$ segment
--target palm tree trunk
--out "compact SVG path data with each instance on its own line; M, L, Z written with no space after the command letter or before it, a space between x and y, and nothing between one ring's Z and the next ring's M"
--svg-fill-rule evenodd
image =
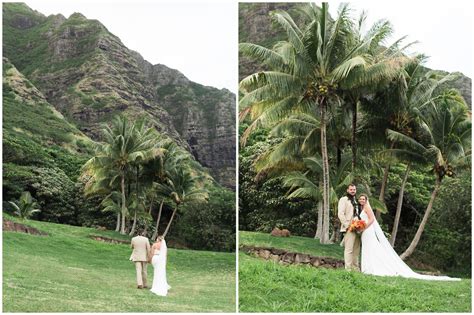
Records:
M317 239L321 239L322 231L323 213L322 201L318 201L317 208L317 213L318 211L317 218L317 229L314 238ZM322 185L323 184L319 185L322 186Z
M136 227L137 217L137 210L135 209L133 222L130 233L129 232L129 236L130 236L134 235Z
M162 212L163 204L164 204L164 200L163 200L160 205L158 216L157 218L155 230L152 236L152 240L155 241L158 235L158 232L160 220Z
M320 107L321 109L321 152L323 168L323 220L322 227L321 244L329 244L329 181L329 174L328 155L327 150L326 127L326 107L327 105L325 100L323 100Z
M398 229L399 221L400 218L403 201L404 195L404 191L408 176L410 168L410 163L408 163L406 167L406 171L405 174L399 193L399 197L398 197L396 213L392 230L391 236L389 241L392 246L393 248L394 246Z
M339 239L339 230L340 226L339 225L339 221L337 215L334 215L332 221L333 231L330 239L330 243L337 243Z
M400 256L402 260L404 260L411 255L414 251L420 239L425 227L432 209L433 207L434 201L439 190L441 185L441 182L437 175L434 191L433 189L433 191L428 205L424 215L421 223L411 243L404 253Z
M387 164L384 170L383 181L382 179L382 184L379 196L379 201L384 202L385 193L388 176L390 168L390 164ZM381 212L378 210L376 210L376 218L379 223L381 220Z
M154 198L152 197L149 208L148 215L150 216L151 214ZM145 235L148 231L148 223L145 219Z
M175 210L174 210L170 219L170 221L169 221L164 233L163 232L163 237L165 237L166 236L168 232L174 217L178 209L178 206L176 206Z
M352 171L354 172L356 167L357 147L356 137L357 121L357 107L358 101L356 98L352 103L352 137L351 141L352 157Z
M339 167L341 163L342 159L342 151L340 147L338 145L336 153L336 163L337 167Z
M120 230L120 216L121 218L120 212L117 212L117 220L116 225L115 232L119 232Z
M385 168L380 192L379 197L379 201L384 202L385 194L386 187L389 173L390 167L390 163L388 163ZM381 212L378 210L376 210L376 218L378 222L381 222ZM393 149L395 145L395 142L392 142L390 146L390 149Z
M125 230L126 222L125 224L126 214L126 206L125 187L125 176L123 173L121 176L121 184L122 202L122 224L120 232L120 234L125 234Z

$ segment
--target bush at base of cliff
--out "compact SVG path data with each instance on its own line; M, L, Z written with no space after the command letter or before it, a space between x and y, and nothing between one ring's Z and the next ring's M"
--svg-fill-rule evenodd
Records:
M219 188L215 188L210 191L210 197L208 203L186 206L181 216L176 222L176 226L171 228L170 237L177 238L183 241L189 248L205 250L228 251L234 251L236 239L235 230L235 193L226 189Z

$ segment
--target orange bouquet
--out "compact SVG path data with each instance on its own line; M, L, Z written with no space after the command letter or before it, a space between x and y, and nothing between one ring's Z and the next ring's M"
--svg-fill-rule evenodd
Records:
M363 220L352 220L351 224L348 229L349 232L355 232L359 234L366 228L366 222Z

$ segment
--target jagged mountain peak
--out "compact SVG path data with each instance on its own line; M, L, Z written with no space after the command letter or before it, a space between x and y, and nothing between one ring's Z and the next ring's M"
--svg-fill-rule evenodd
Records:
M84 15L78 12L74 12L74 13L70 15L69 19L77 19L88 20Z

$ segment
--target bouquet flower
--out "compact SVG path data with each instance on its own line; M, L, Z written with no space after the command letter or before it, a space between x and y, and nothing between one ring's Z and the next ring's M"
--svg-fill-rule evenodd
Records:
M351 224L348 229L349 232L355 232L359 234L363 233L362 232L366 227L366 222L363 220L352 220Z

